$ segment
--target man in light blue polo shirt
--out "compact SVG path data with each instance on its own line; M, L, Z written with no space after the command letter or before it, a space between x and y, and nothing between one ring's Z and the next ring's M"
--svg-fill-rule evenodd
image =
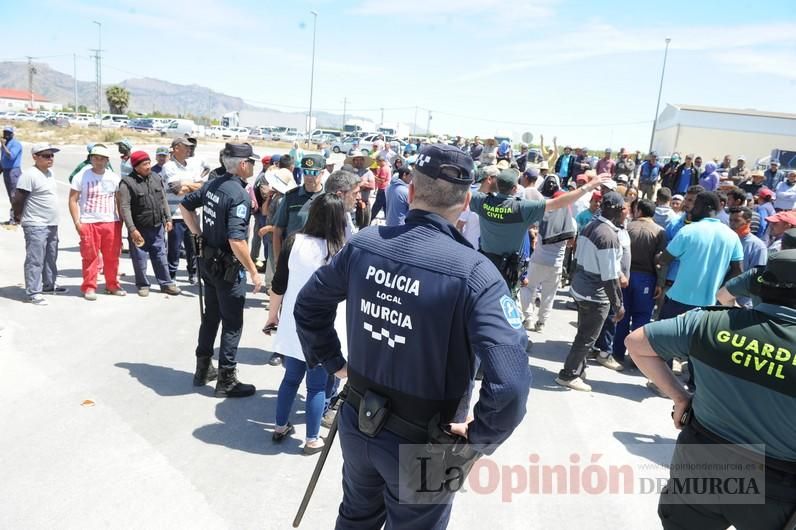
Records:
M20 142L14 138L14 128L9 126L4 128L0 142L0 164L2 171L9 202L13 202L14 195L19 178L21 174L22 146ZM13 207L9 215L9 224L15 224L14 218Z
M725 281L741 273L744 255L740 239L730 228L722 223L716 216L721 207L718 195L714 192L701 192L696 196L691 213L691 223L680 229L660 257L660 263L663 268L668 268L669 263L676 259L680 261L678 273L673 285L666 296L660 316L661 320L674 317L696 307L710 306L716 304L716 294Z
M403 225L409 209L408 185L412 180L411 170L407 167L401 167L396 172L385 192L386 196L386 226L393 226Z

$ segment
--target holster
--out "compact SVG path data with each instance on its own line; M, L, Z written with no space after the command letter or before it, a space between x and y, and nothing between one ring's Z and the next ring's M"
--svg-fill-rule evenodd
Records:
M364 393L359 403L358 414L358 425L360 432L370 437L375 437L382 429L386 423L390 413L389 408L389 400L385 397L369 390Z
M217 248L204 245L202 249L202 256L205 261L205 265L207 274L216 279L222 280L229 283L235 283L238 279L241 268L240 263L234 255L223 251Z
M510 289L514 289L519 279L520 273L520 258L519 253L505 254L501 255L483 252L496 267L508 285Z
M481 454L473 448L466 438L452 433L444 429L439 422L439 415L429 423L429 442L425 450L430 454L435 455L435 459L441 459L442 463L441 469L445 472L444 476L449 478L441 480L446 483L455 480L460 482L464 480ZM455 468L460 471L460 475L452 475L446 471Z

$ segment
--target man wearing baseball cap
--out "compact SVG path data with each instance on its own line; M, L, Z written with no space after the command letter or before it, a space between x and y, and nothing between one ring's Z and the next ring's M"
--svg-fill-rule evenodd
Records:
M20 142L14 138L14 127L6 126L3 130L2 136L0 139L0 164L9 201L10 203L13 199L18 180L21 174L22 150L22 146ZM14 223L13 208L10 213L9 220L10 225Z
M136 151L130 154L131 173L121 178L119 197L119 203L122 217L130 237L130 256L133 263L136 284L139 296L145 297L149 295L150 284L146 274L148 260L151 260L155 276L163 293L170 295L178 295L181 291L170 277L166 257L166 246L165 241L166 233L172 230L171 214L165 195L161 178L152 172L149 155L143 151Z
M56 286L58 245L58 213L57 184L52 169L55 154L60 150L48 144L38 143L31 149L34 165L23 172L20 176L12 204L14 221L21 224L24 232L26 256L24 264L25 290L29 302L35 305L47 305L42 293L54 294L67 292L66 288Z
M781 250L783 234L796 226L796 211L790 210L778 212L772 216L770 216L765 219L770 227L768 241L768 251L770 254Z
M200 189L187 194L180 204L180 209L186 225L194 235L201 235L200 272L205 283L205 303L196 350L196 367L193 384L198 388L217 378L215 397L246 397L254 394L255 386L238 381L236 373L236 354L242 331L246 289L246 272L248 272L254 285L253 293L257 293L261 288L262 280L250 255L248 240L252 201L245 189L247 179L253 175L254 168L260 157L254 153L250 144L226 144L222 153L222 162L226 170L225 174L204 184ZM213 349L219 325L222 324L219 354L219 369L217 373L212 364ZM201 228L197 211L200 207L203 211Z
M185 195L201 188L205 177L211 168L198 158L190 156L194 145L187 138L177 137L171 142L172 158L164 164L161 174L166 192L172 218L173 228L168 234L168 263L171 280L176 280L180 259L180 250L184 248L189 283L193 285L196 281L196 272L195 255L190 233L182 217L179 205Z
M164 166L169 159L170 151L168 147L162 146L156 148L155 154L156 160L156 164L151 167L151 171L159 176L161 175Z
M541 222L545 212L569 206L578 200L586 196L587 205L592 192L599 187L602 182L611 180L591 173L590 179L578 189L551 199L533 201L517 199L513 196L518 182L519 172L510 168L500 172L497 176L495 187L487 194L475 192L469 205L470 209L478 214L481 233L480 242L480 249L503 273L511 288L515 288L519 272L519 253L525 236L530 226ZM419 159L418 167L422 168L423 159Z
M769 167L764 173L764 185L771 190L775 190L777 185L785 178L785 174L780 168L780 163L778 159L771 159Z
M469 155L454 146L429 143L422 148L409 185L410 210L403 225L359 231L328 265L317 270L299 293L294 311L298 334L309 366L323 365L329 374L348 378L348 394L337 415L343 455L343 497L336 526L381 528L389 512L391 526L398 528L444 528L449 518L455 485L447 479L441 491L412 491L404 485L421 483L420 467L399 465L399 446L422 448L429 469L445 466L443 444L458 443L459 485L479 455L493 453L523 419L530 382L522 317L501 276L487 258L475 251L453 226L461 212L468 204L474 164ZM344 359L333 323L339 301L349 299L347 320L349 357ZM485 372L473 420L466 423L467 407L458 406L468 400L479 358ZM401 462L415 461L415 455L401 451Z
M670 466L671 481L661 492L658 513L665 530L701 528L735 528L776 529L793 528L793 515L796 508L796 446L792 443L796 435L796 395L793 384L796 374L794 346L796 342L796 250L784 250L770 258L763 272L754 283L754 292L762 301L752 310L741 308L695 309L672 319L656 321L634 331L626 341L627 348L640 371L674 402L671 417L675 428L680 430ZM687 359L699 383L693 393L686 391L666 363L677 357ZM682 486L709 483L716 485L700 490ZM755 485L751 488L727 485Z
M101 144L96 144L89 153L90 166L75 175L71 183L69 198L69 210L77 232L80 237L80 247L83 281L81 287L85 300L96 301L97 277L100 266L100 255L102 256L103 268L106 284L105 293L117 296L125 296L126 292L122 289L118 279L118 266L122 243L121 234L121 221L118 213L117 194L120 183L120 177L106 167L111 155L109 148Z

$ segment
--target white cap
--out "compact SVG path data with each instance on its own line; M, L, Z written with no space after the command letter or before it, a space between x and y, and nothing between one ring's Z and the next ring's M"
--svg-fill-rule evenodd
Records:
M35 143L31 149L31 154L35 155L39 153L47 151L51 151L54 153L60 151L59 149L54 147L47 143Z

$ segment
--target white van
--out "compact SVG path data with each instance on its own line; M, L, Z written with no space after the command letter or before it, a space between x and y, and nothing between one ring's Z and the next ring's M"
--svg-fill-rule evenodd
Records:
M161 129L161 136L167 136L173 138L179 136L183 136L185 137L196 136L198 128L193 120L181 119L174 119L166 126Z

